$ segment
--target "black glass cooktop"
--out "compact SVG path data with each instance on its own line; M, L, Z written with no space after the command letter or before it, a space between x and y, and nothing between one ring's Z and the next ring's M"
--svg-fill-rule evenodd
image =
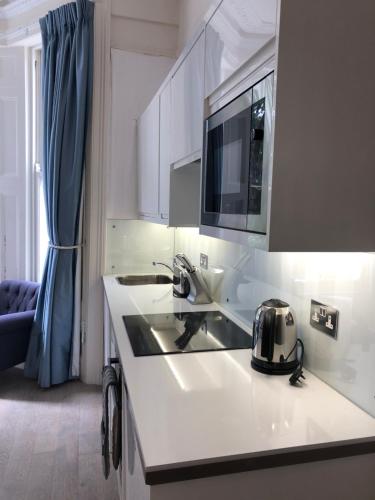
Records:
M252 343L252 337L219 311L200 312L194 312L144 315L123 316L126 329L135 356L142 356L183 353L251 348Z

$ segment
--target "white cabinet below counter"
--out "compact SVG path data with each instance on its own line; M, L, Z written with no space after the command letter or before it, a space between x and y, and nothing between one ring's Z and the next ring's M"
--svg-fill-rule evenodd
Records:
M171 83L172 111L172 163L176 166L194 161L201 157L203 134L203 104L204 82L204 33L202 32L172 78Z

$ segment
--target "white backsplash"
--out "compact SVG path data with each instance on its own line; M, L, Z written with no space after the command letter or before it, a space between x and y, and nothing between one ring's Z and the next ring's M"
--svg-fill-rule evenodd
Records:
M200 251L208 255L209 270L203 273L216 300L246 321L252 321L254 309L264 300L271 298L279 298L288 302L295 309L298 325L298 332L305 344L306 354L306 366L323 380L367 411L375 417L375 255L362 253L269 253L199 235L197 229L179 229L175 232L175 251L186 253L195 265L199 265ZM339 309L337 341L311 327L309 323L310 304L311 298Z
M279 298L288 302L295 309L298 326L298 332L306 346L306 366L323 380L375 417L375 255L362 253L270 253L199 235L196 228L182 228L174 229L142 221L124 220L108 220L107 227L106 273L130 273L155 272L152 261L157 260L171 264L173 255L178 252L184 252L195 265L199 266L201 252L208 255L209 270L203 273L215 300L247 322L252 323L254 310L264 299ZM309 323L310 302L311 298L339 309L338 336L336 340L312 328Z
M153 261L171 262L174 254L174 230L162 225L154 224L146 221L130 220L117 220L112 219L107 220L106 231L106 247L105 274L154 272L155 268L152 264ZM159 266L157 272L163 272Z

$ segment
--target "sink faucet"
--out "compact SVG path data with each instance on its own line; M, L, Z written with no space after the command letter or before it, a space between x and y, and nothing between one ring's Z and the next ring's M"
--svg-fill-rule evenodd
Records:
M192 265L187 257L183 254L180 253L175 255L174 262L178 268L178 262L182 268L182 273L186 278L189 284L189 292L187 296L187 300L191 303L195 305L200 304L208 304L212 302L212 300L209 294L207 286L201 274L200 269Z
M162 262L156 262L154 261L152 262L153 266L160 265L166 267L173 273L174 273L174 271L172 267L167 264L166 264Z
M186 298L191 303L195 305L200 304L208 304L212 302L212 300L209 294L206 283L201 275L200 270L191 264L188 258L183 254L179 253L174 257L173 264L173 268L166 263L152 261L153 266L160 265L166 267L173 273L173 295L180 298Z

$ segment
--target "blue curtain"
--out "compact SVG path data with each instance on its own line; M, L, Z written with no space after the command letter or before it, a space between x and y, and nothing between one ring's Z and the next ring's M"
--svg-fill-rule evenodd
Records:
M87 129L90 116L92 89L93 18L94 4L86 0L79 0L59 8L40 20L43 46L42 55L43 148L43 177L50 244L46 261L25 367L26 376L37 378L41 388L64 382L71 378L71 364L75 294L75 282L79 231L79 224Z

